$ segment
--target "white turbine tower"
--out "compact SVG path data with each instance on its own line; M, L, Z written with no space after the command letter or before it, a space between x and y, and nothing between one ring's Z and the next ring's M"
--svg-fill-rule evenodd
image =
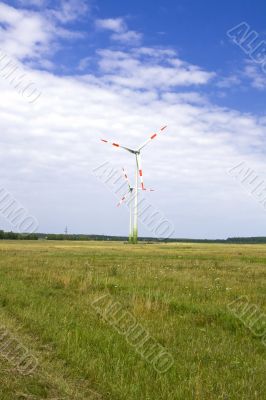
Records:
M109 142L108 140L102 139L101 140L105 143L109 143L113 146L119 148L121 148L129 152L134 155L136 160L135 181L135 188L138 188L139 178L141 183L141 188L142 190L146 190L144 184L143 177L143 173L141 159L141 152L143 148L147 146L150 142L158 136L158 134L165 130L168 126L163 126L158 133L156 133L152 134L149 139L142 144L137 150L134 150L116 143ZM135 193L134 217L133 234L132 241L135 245L138 241L138 190L136 190Z
M132 208L133 201L136 191L141 190L151 191L150 192L155 191L152 189L147 189L137 188L137 189L131 186L126 170L123 167L123 175L127 183L128 187L128 189L126 193L122 198L118 204L117 207L119 207L124 203L126 199L130 196L129 207L130 213L129 232L129 242L132 243L133 243L134 234L132 221L133 219L133 206Z

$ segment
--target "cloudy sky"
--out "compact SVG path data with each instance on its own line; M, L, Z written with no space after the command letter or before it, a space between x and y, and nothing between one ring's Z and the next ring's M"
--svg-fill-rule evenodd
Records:
M12 0L0 2L0 131L1 173L0 187L9 191L39 222L39 232L63 232L67 224L70 233L128 234L128 207L116 208L117 196L92 171L106 161L116 171L126 167L133 181L134 156L100 142L102 138L135 148L165 124L169 127L143 151L143 167L146 186L157 190L142 195L154 208L160 210L175 228L174 237L225 238L229 236L266 236L266 211L255 197L228 171L242 162L266 182L265 157L266 120L265 105L266 83L266 68L251 56L252 44L244 50L226 33L244 21L259 46L266 38L265 16L266 6L265 0L225 0L221 2L190 0L117 1L101 0ZM12 229L10 222L0 213L0 224L3 229ZM142 225L139 230L142 235L152 234ZM23 75L23 85L17 82Z

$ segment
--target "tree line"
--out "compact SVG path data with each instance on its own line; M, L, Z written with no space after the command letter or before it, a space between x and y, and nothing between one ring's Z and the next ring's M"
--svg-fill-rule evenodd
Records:
M90 240L99 241L126 241L129 239L124 236L91 235L79 234L57 234L35 233L27 234L25 233L7 232L0 230L0 240L53 240L62 241L66 240L71 241L92 241ZM147 237L138 238L140 241L154 243L158 242L163 243L219 243L224 244L228 243L237 244L266 244L266 237L234 237L232 238L212 240L208 239L198 239L176 238L164 239Z

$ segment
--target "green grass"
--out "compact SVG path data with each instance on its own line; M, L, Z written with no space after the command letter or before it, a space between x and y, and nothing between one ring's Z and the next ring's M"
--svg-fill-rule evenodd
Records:
M120 243L84 242L0 242L0 325L5 327L39 359L39 369L30 376L21 376L9 362L0 357L0 400L33 399L63 400L67 399L158 400L219 400L251 400L266 398L265 377L265 349L260 338L256 337L237 319L228 311L227 304L244 294L265 313L265 279L266 245L160 244L134 246ZM167 348L174 358L174 366L164 374L158 374L127 342L114 328L97 315L90 303L98 297L108 293L126 309L130 311L158 342Z

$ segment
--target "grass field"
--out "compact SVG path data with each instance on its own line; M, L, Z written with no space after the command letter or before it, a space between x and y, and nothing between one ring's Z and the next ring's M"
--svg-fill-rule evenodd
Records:
M0 325L14 335L38 360L40 366L30 375L26 376L19 373L10 361L0 356L0 400L37 399L62 400L66 399L187 400L198 399L249 400L266 398L265 377L265 348L260 337L256 336L229 311L228 304L244 294L265 313L265 283L266 245L162 244L142 244L135 246L119 243L85 242L0 242ZM166 373L158 373L151 364L144 360L115 328L95 312L91 304L98 297L108 293L137 319L158 342L173 355L174 365Z

